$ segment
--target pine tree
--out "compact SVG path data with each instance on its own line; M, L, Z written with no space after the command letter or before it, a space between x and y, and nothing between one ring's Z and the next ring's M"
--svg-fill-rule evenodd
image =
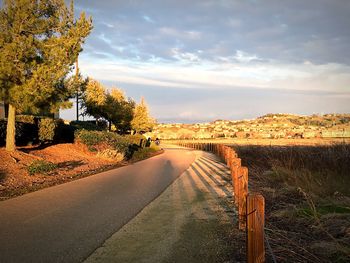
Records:
M0 11L0 100L4 100L9 106L6 143L6 149L10 151L15 150L15 115L20 112L29 111L34 113L48 107L53 113L61 107L71 106L67 99L74 95L74 89L68 84L72 82L67 76L82 49L82 45L92 28L91 18L87 19L84 13L75 21L72 1L69 9L63 0L4 0L2 9Z
M83 114L92 116L97 120L98 120L103 117L103 108L105 104L106 100L106 88L99 82L93 79L89 78L87 84L86 89L83 95L83 106L85 113Z
M111 128L112 124L116 125L117 124L122 120L124 116L123 113L123 107L125 106L124 102L126 101L123 91L117 88L112 88L112 90L106 94L106 100L103 111L105 119L108 121L109 125L109 130L111 130Z
M84 102L83 103L85 110L85 114L92 116L97 120L102 118L108 121L109 125L109 131L113 123L121 133L125 133L131 127L130 123L132 119L133 115L133 111L135 107L135 103L131 98L127 99L123 91L117 88L113 88L109 91L100 83L97 80L89 79L83 98Z
M138 133L151 131L153 128L155 124L155 120L151 117L150 118L148 107L146 103L144 98L142 96L140 103L141 104L136 105L134 112L133 120L131 121L131 125L133 130Z
M135 102L130 98L127 99L123 91L120 89L113 87L111 92L107 94L107 98L106 103L104 109L105 117L108 121L110 125L111 130L111 124L114 124L120 133L126 133L126 131L131 129L131 121L133 117L133 111L135 107Z

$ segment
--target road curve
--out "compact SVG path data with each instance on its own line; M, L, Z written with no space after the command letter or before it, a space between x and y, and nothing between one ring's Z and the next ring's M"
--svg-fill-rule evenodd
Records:
M49 188L8 200L0 203L0 262L80 262L86 258L109 237L131 219L170 185L182 172L186 170L195 159L195 155L190 151L183 149L168 149L162 154L154 157L131 165L108 171L68 183Z

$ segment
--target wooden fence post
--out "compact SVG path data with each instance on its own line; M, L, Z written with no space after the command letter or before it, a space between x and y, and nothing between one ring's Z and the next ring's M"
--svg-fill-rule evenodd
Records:
M238 177L239 168L241 165L241 159L239 158L234 158L232 161L231 168L231 172L232 182L234 194L234 201L236 205L238 204L237 202L238 200L237 195L238 187L237 189Z
M241 167L239 168L238 177L238 205L239 225L239 229L241 230L245 230L246 228L246 208L247 210L246 203L248 191L248 168L246 167Z
M230 169L231 165L232 153L232 149L230 148L228 148L227 160L226 164Z
M257 193L248 194L247 199L247 231L246 229L247 235L247 263L258 263L265 262L264 234L264 211L265 207L264 198L261 194Z

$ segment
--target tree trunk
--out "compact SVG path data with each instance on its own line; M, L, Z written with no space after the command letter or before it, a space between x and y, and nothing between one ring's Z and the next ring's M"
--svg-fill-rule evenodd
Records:
M15 151L16 148L15 143L15 121L16 111L15 107L11 104L9 104L9 108L7 121L7 125L6 144L6 150L9 151Z
M76 121L79 121L79 94L80 93L76 92Z
M76 121L79 121L79 90L77 90L76 93ZM77 57L76 64L76 80L78 79L79 75L78 59Z

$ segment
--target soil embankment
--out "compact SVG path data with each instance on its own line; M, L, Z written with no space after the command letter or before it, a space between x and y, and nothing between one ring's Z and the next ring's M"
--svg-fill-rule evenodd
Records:
M7 152L4 148L0 148L0 201L55 185L67 182L110 169L127 165L131 162L121 161L117 161L100 157L88 150L87 146L77 143L67 143L41 147L23 147L12 153ZM33 173L31 176L27 169L35 161L42 161L54 165L54 170L44 173ZM157 152L152 152L142 155L142 159L148 158L163 152L162 150ZM136 160L130 160L133 162Z

